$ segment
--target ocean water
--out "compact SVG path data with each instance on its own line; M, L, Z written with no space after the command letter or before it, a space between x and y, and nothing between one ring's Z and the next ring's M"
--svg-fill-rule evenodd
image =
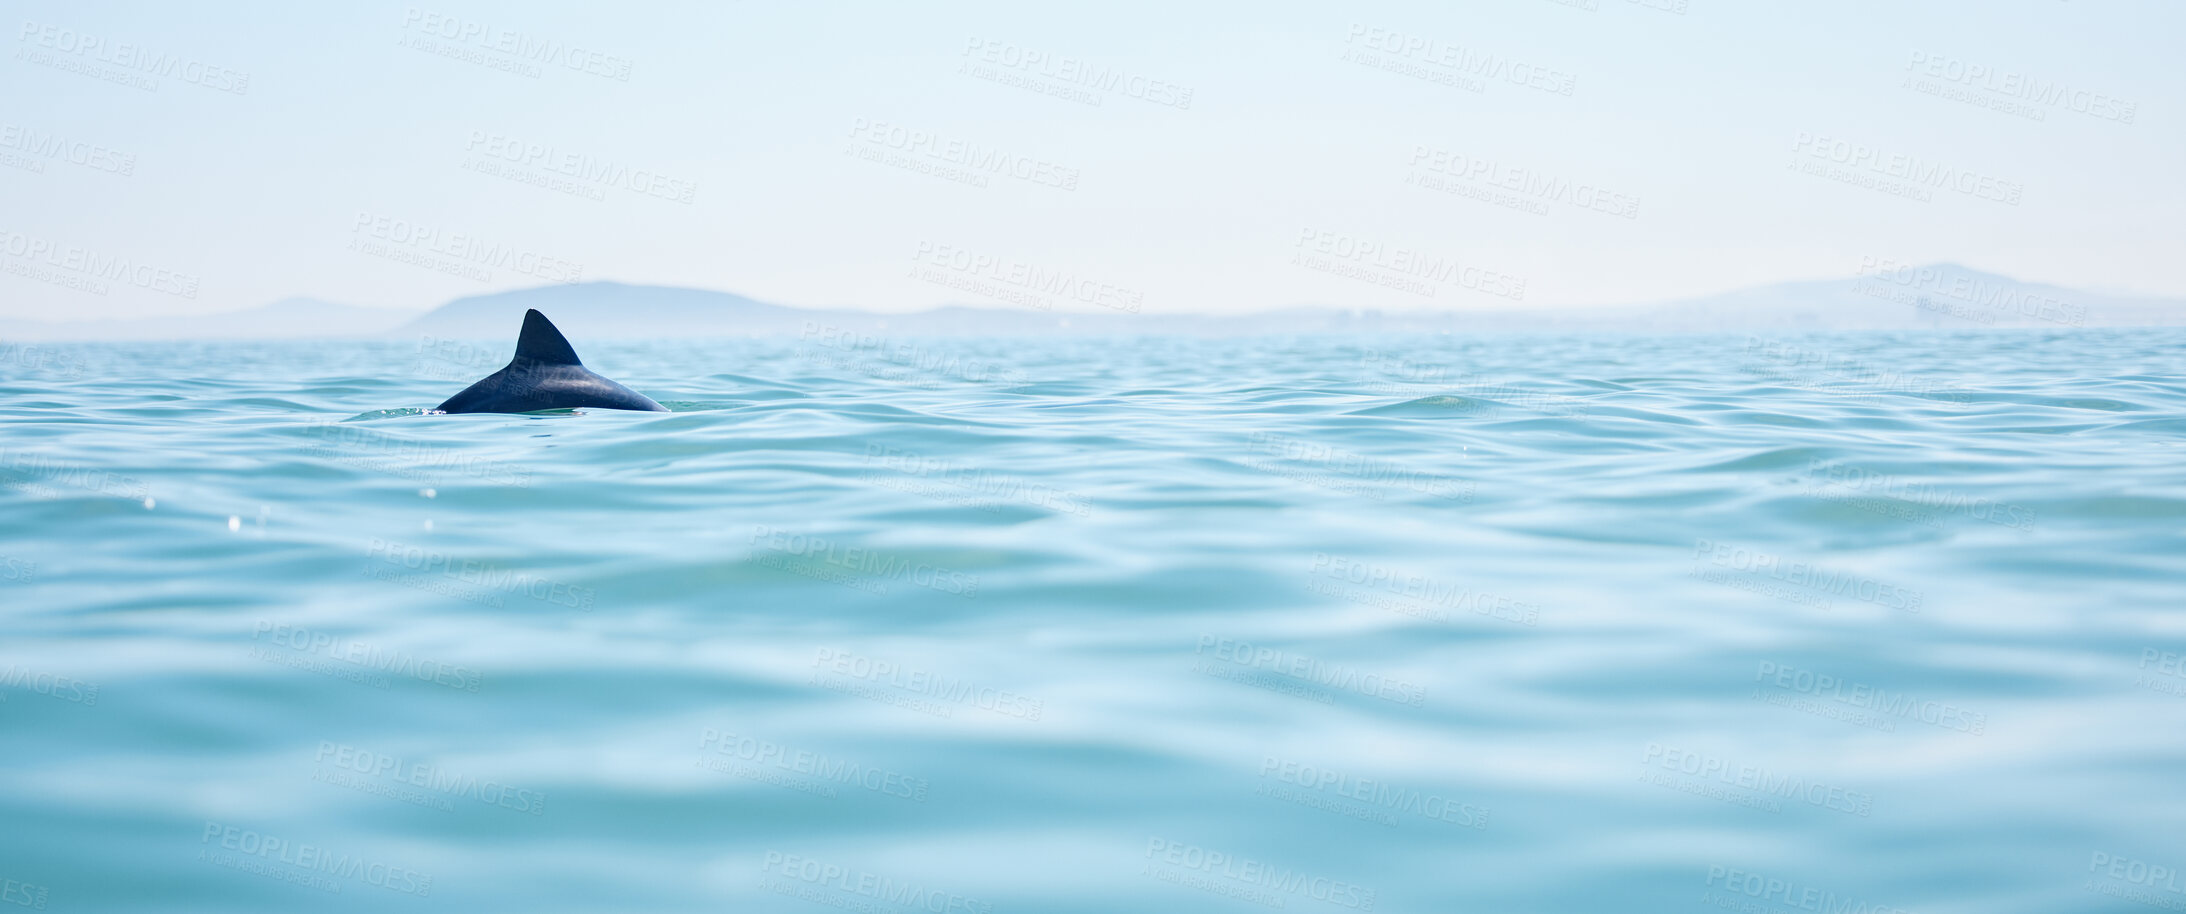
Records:
M421 415L507 358L508 342L0 346L0 902L55 911L1257 911L2134 911L2186 904L2186 523L2186 332L2086 330L1903 334L1052 340L802 339L576 344L590 366L670 405L671 414Z

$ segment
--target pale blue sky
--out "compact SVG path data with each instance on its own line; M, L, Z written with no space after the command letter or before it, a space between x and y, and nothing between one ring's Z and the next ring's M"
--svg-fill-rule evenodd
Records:
M2186 295L2177 254L2186 238L2180 6L2161 2L1775 2L1594 0L1415 3L781 4L368 3L82 4L9 2L0 132L0 318L70 319L231 310L294 295L408 309L569 276L726 289L784 303L904 310L948 302L996 303L913 274L918 252L940 265L951 251L1090 278L1141 297L1145 312L1230 311L1308 303L1394 308L1545 307L1665 299L1781 280L1853 275L1866 259L1959 262L2021 278L2107 291ZM1523 299L1490 295L1452 276L1430 297L1330 273L1329 255L1361 241L1524 282ZM687 203L578 177L569 193L474 168L526 144L695 185ZM1413 168L1423 146L1436 156L1595 188L1631 219L1555 200L1542 213L1478 200L1494 188ZM956 141L1032 160L1040 171L971 186L850 153L891 150L877 123L932 138L894 152L934 165ZM1915 199L1798 169L1829 166L1832 148L1803 134L1867 147L1853 179L1892 182L1889 169L1949 167L1967 183ZM497 40L598 51L590 73L550 61L520 74ZM136 78L151 91L77 71L144 62L123 44L183 59L187 68ZM1071 101L1065 58L1123 78ZM399 236L412 223L481 242L435 253ZM2067 87L2063 101L2012 99L2020 78ZM1134 86L1189 88L1188 108L1131 97ZM1404 73L1345 58L1392 41ZM1326 240L1319 269L1294 263L1302 237ZM83 276L91 259L123 259L127 274ZM245 92L221 91L225 70L249 74ZM460 60L414 46L426 38L460 50ZM1011 68L1025 50L1049 63Z

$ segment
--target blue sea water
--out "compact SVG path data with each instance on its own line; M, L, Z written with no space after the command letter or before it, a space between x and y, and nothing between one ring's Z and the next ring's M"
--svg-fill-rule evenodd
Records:
M0 347L0 902L59 911L1633 911L2134 911L2186 905L2186 506L2186 332L2088 330L1900 334L951 340L838 336L720 342L576 343L590 366L671 406L671 414L420 415L507 358L507 341Z

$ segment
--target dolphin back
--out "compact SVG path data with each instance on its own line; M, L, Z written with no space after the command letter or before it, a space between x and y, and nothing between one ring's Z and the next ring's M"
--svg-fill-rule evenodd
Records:
M539 310L527 310L514 355L509 365L466 388L436 408L445 413L515 413L588 407L646 411L667 411L652 399L585 368L563 334Z

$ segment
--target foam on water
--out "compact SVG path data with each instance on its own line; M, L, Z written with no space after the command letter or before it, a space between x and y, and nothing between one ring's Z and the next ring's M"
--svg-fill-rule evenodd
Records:
M586 363L675 411L532 416L418 414L506 359L504 351L390 343L65 346L0 364L0 881L51 909L290 910L1713 910L2131 910L2186 901L2179 830L2186 745L2186 333L2167 330L1728 337L763 341L584 344Z

